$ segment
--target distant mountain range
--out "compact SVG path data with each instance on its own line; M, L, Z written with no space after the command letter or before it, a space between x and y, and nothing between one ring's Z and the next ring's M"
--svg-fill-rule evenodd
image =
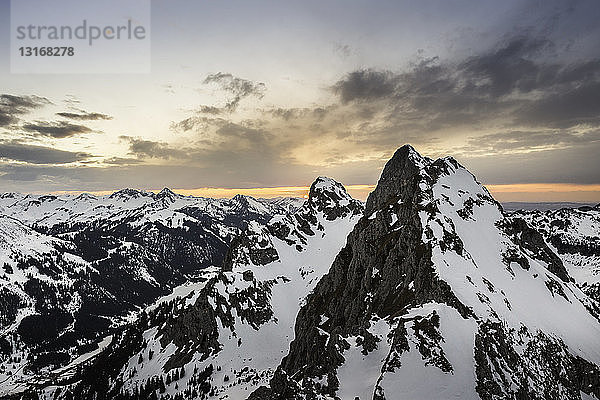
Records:
M565 208L569 208L592 207L596 204L589 203L567 202L503 202L502 204L503 208L507 211L511 211L526 210L531 211L535 210L544 211L557 210Z
M376 187L365 203L353 199L339 182L320 176L311 186L308 199L256 199L241 195L228 200L180 196L167 189L155 194L127 189L105 196L36 196L11 193L0 195L0 398L15 399L391 399L600 399L600 207L561 204L529 206L498 203L473 175L451 157L434 160L421 156L409 145L399 148L386 165Z

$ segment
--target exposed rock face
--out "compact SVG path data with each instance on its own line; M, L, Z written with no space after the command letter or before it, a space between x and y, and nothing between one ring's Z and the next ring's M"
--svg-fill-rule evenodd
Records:
M298 250L302 251L309 237L323 233L323 223L319 220L332 221L341 218L346 218L361 214L364 208L361 202L352 198L340 183L330 178L318 177L310 187L308 199L301 208L284 216L273 218L268 225L268 229L272 235L284 241Z
M519 211L514 214L516 218L522 218L540 233L548 247L552 249L560 258L567 271L574 279L578 287L594 300L599 308L600 302L600 207L581 207L574 209L565 208L560 210L540 211Z
M542 237L522 220L507 218L499 205L473 177L451 157L434 161L422 157L410 146L403 146L386 165L376 189L368 198L364 215L349 236L346 244L299 312L295 327L295 338L269 386L253 392L251 399L349 398L372 399L418 398L579 398L580 392L598 395L597 376L600 357L600 324L586 309L587 298L570 283L570 277L561 261L545 243ZM540 321L538 307L552 308ZM588 330L584 337L578 337L581 329Z
M339 182L327 177L318 177L312 184L309 191L309 197L303 206L291 213L279 215L272 219L265 227L257 222L251 222L232 242L223 262L223 269L230 272L234 263L241 264L264 265L278 260L279 256L272 242L272 237L282 240L301 251L307 243L307 238L311 237L324 230L323 224L319 222L320 218L330 221L362 214L364 207L360 201L353 199Z
M332 220L350 215L362 213L363 207L361 202L352 198L347 192L343 185L333 179L325 177L318 177L312 184L309 191L309 196L307 206L318 212L323 212L327 220Z
M283 360L282 369L291 375L299 371L306 376L335 376L335 371L343 359L338 351L345 346L340 336L360 335L365 337L363 348L367 351L372 350L376 341L367 330L373 315L382 318L401 315L406 307L431 301L452 303L467 316L470 311L458 301L445 283L437 279L431 266L431 249L421 242L422 231L418 212L422 198L418 188L421 169L413 149L409 147L402 147L385 167L378 186L368 199L365 214L348 239L347 244L338 255L328 274L321 280L298 316L296 339L292 344L289 356ZM337 387L328 388L330 395L334 395ZM321 325L321 316L329 317L328 321ZM323 335L319 328L324 329L330 335ZM413 280L418 286L408 287Z
M267 228L255 222L251 222L246 229L240 233L237 237L233 239L223 261L223 271L232 271L234 263L241 264L264 265L278 260L279 256L272 242L271 237Z
M562 260L548 247L542 235L535 229L528 225L526 221L520 218L512 218L503 225L501 227L524 252L528 252L536 258L545 262L548 264L548 269L565 282L569 282L570 278L566 269L563 264Z

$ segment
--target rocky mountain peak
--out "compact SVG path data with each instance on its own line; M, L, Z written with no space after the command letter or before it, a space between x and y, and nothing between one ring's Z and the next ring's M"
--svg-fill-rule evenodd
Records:
M0 199L13 199L22 196L18 193L14 192L7 192L5 193L0 193Z
M309 191L309 197L307 203L308 206L316 211L323 212L328 220L332 220L350 213L357 213L361 212L363 207L361 202L352 198L347 192L344 186L340 183L331 178L320 176L312 184Z
M247 196L240 194L236 194L232 199L232 201L235 201L241 203L247 203Z
M588 386L580 384L585 378L576 370L599 371L598 338L587 331L585 338L578 338L579 331L575 326L591 326L600 331L600 326L587 297L575 290L561 262L538 234L525 223L506 216L498 204L472 174L451 157L434 160L421 156L409 145L397 150L385 167L376 188L369 196L364 217L355 226L327 274L319 282L298 313L295 338L268 388L257 390L251 399L316 397L331 398L447 398L452 393L461 398L516 398L518 393L528 393L528 397L544 397L543 393L569 391L591 393L597 383ZM570 378L561 381L553 366L557 352L562 353L560 361ZM543 332L539 328L539 309L552 303L552 312L544 315ZM435 374L436 378L425 388L410 382L424 382ZM553 346L557 349L546 353L538 351Z
M177 195L166 189L157 194L130 189L84 202L70 196L20 196L0 203L0 251L0 331L12 333L0 337L0 398L17 398L26 386L28 398L178 399L185 398L315 399L476 398L600 398L600 285L595 277L600 254L598 237L600 217L596 208L565 209L546 213L504 213L486 189L452 157L430 160L408 145L398 149L383 171L364 216L362 203L351 198L340 182L321 176L311 185L309 199L257 199L247 196L216 200ZM139 318L124 318L140 308Z
M109 196L109 198L114 199L127 199L138 198L144 196L149 196L150 194L146 192L135 189L130 188L126 188L117 191L113 193Z
M412 146L407 144L399 148L385 165L375 190L369 195L366 205L366 213L368 214L387 205L391 201L400 197L407 198L415 192L419 175L424 167L431 164L432 160L426 157L421 156Z
M168 188L165 187L157 194L155 198L159 200L162 199L168 199L172 200L178 197L180 195L178 195Z
M85 193L83 193L79 194L76 198L78 200L86 201L91 200L97 200L97 197L92 194L83 192Z
M309 197L300 208L283 211L273 217L263 229L256 224L250 225L233 241L223 262L223 270L231 270L234 264L244 264L263 265L278 259L279 257L270 240L269 235L279 238L300 252L306 247L308 237L314 237L319 231L324 236L324 220L333 221L339 218L351 218L360 216L363 209L363 204L349 195L343 185L333 179L320 176L311 184ZM251 197L240 195L236 195L232 200L238 206L252 212L263 212L267 210L266 205Z
M312 184L309 191L309 201L316 202L323 198L332 199L336 201L347 199L351 199L351 197L347 192L344 186L330 177L318 176Z
M236 194L231 200L231 203L234 209L244 213L257 214L264 214L266 215L271 214L269 208L254 197L240 194Z
M244 195L240 194L236 194L231 200L231 202L239 207L245 208L249 208L252 204L257 202L254 198Z

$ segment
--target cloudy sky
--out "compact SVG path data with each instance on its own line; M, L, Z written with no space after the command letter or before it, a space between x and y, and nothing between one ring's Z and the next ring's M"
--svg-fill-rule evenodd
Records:
M429 157L454 155L502 200L600 202L600 1L462 1L458 0L390 1L173 1L152 1L151 49L152 53L151 74L42 75L11 74L8 56L0 59L0 192L110 191L124 187L159 189L166 186L197 194L228 195L237 190L266 196L304 190L317 175L328 175L352 186L356 194L363 197L377 180L382 167L397 147L407 142ZM10 1L0 0L0 50L7 55L10 44Z

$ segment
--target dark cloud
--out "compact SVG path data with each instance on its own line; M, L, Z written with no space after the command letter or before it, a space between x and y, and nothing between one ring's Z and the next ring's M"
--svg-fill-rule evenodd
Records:
M65 112L60 112L55 114L62 117L74 120L110 120L113 118L110 116L105 114L93 112L89 113L84 111L80 111L79 113Z
M553 43L544 38L532 37L525 35L520 35L509 39L490 52L469 58L463 63L459 65L456 72L460 74L459 79L465 79L463 91L481 95L488 95L495 98L517 91L525 93L551 85L556 75L557 65L545 65L534 61L534 58L553 48Z
M170 129L174 131L180 131L184 132L189 131L193 129L200 124L203 118L198 116L193 116L184 119L178 122L171 122Z
M478 180L487 184L549 183L599 184L600 159L597 155L600 151L600 142L596 142L582 146L535 152L500 154L490 154L483 157L477 156L473 157L467 154L459 155L456 159L476 174Z
M49 100L43 97L33 95L29 96L21 96L6 94L2 94L0 97L0 104L2 107L6 107L19 113L25 113L33 109L41 107L45 105L50 104Z
M560 128L566 128L582 124L590 124L594 126L600 125L600 81L583 83L572 89L550 94L536 101L531 102L515 112L517 122L524 124L531 125L546 126Z
M424 59L416 63L406 72L381 71L368 69L351 72L331 87L342 103L350 103L356 106L365 102L378 103L379 109L389 109L390 122L405 122L410 119L419 121L423 130L439 129L464 124L485 123L492 119L502 117L504 122L532 127L547 126L567 128L582 123L598 124L600 117L600 58L577 62L561 61L555 53L555 46L548 39L532 36L527 32L502 41L489 51L456 63L442 62L436 58Z
M397 92L400 77L396 74L390 71L378 71L370 69L364 69L349 73L341 80L336 83L333 87L335 93L339 95L343 103L347 103L351 101L365 101L391 97Z
M194 130L200 132L208 130L213 127L219 127L229 122L226 118L220 117L207 116L196 113L196 114L178 122L173 122L171 125L171 129L175 131L180 131L184 132Z
M415 144L422 153L433 156L454 154L484 181L489 183L550 182L599 183L600 179L597 153L600 149L600 59L597 52L598 36L597 12L584 12L586 18L573 18L565 25L564 9L577 8L580 17L583 2L566 6L563 1L522 2L501 17L497 24L471 20L455 5L443 9L444 22L458 17L462 39L444 38L438 43L419 43L418 28L413 44L429 49L443 46L451 59L440 58L421 50L408 66L393 66L398 56L367 57L373 50L361 46L365 41L351 40L351 46L333 43L335 53L343 58L355 55L375 62L345 75L330 85L331 92L319 97L327 102L296 108L262 106L253 113L235 114L238 107L262 98L266 91L265 85L222 72L206 76L203 88L216 91L223 99L211 105L197 105L184 120L172 122L172 130L186 133L173 140L185 140L185 145L178 145L167 139L155 140L139 137L122 137L122 144L130 153L124 157L81 159L77 168L31 165L0 165L0 181L39 178L38 191L57 184L70 185L77 189L102 190L108 181L110 187L134 186L141 182L150 187L174 186L181 187L221 186L261 186L309 184L313 176L323 174L335 176L346 183L375 183L380 168L395 149L406 141ZM0 113L0 125L22 125L19 115L33 108L33 104L5 98L4 102L17 112ZM75 122L85 120L82 105L63 105L72 112L58 114ZM331 71L308 82L310 92ZM347 59L331 68L356 64ZM93 168L81 167L84 162L94 163ZM164 85L167 92L174 92L172 85Z
M255 82L237 77L236 77L229 73L218 72L218 73L208 75L203 82L205 84L215 83L219 85L221 89L231 94L233 97L228 100L224 108L230 112L235 110L241 100L247 97L252 96L262 99L266 90L265 83Z
M129 152L139 158L150 157L150 158L175 159L187 159L190 155L184 150L175 148L165 143L126 136L120 136L121 140L126 141L129 145Z
M93 155L82 152L71 152L48 147L27 144L14 140L8 141L3 139L0 143L0 158L8 160L25 162L35 164L63 164L72 163L89 159Z
M67 123L68 122L39 122L24 124L22 128L27 131L36 133L43 136L55 138L67 138L91 132L91 129L83 125Z
M587 146L593 144L600 144L600 130L594 130L586 133L568 132L560 130L548 130L544 131L509 131L468 138L467 145L458 152L470 156L496 154L502 154L529 153L537 151L545 151L582 145Z
M474 165L474 174L482 173L483 179L497 179L502 168L514 174L520 168L510 165L511 156L532 168L526 179L536 183L535 174L547 180L553 174L577 183L587 183L600 178L595 170L585 171L578 163L574 154L600 145L600 60L565 57L563 49L539 32L523 30L518 34L505 37L486 51L453 61L421 56L404 71L362 69L348 73L330 87L335 96L333 103L302 108L274 107L260 110L254 119L236 121L227 113L196 112L188 118L172 124L173 130L196 133L197 144L187 149L178 158L199 164L206 163L220 167L219 175L254 171L263 178L274 170L286 173L295 167L318 173L330 173L348 182L362 183L357 177L366 179L377 172L396 147L407 142L414 144L425 154L437 156L453 153ZM147 144L146 153L169 157L174 149L165 143ZM552 163L550 154L565 162ZM569 160L561 155L569 153Z
M48 104L51 104L49 100L43 97L35 96L21 96L6 94L0 94L0 127L5 127L17 123L19 120L19 116L30 112L35 109L42 107Z
M187 172L189 168L196 168L203 173L194 177L193 184L201 186L246 185L252 186L281 184L286 185L293 184L294 176L312 175L312 170L297 162L288 152L296 146L283 136L275 134L263 127L261 121L246 121L238 123L219 118L204 118L201 123L207 128L197 132L197 140L185 146L177 146L161 142L128 137L121 138L129 144L130 153L141 159L168 159L170 165L178 165ZM294 141L302 141L303 137L296 137ZM196 125L201 122L195 121Z
M229 122L221 123L218 127L215 132L228 147L235 149L248 149L248 151L256 151L260 153L264 156L266 152L270 152L277 145L274 145L274 135L266 130L251 126Z
M18 121L18 119L9 113L6 113L0 110L0 127L2 127L10 125Z

